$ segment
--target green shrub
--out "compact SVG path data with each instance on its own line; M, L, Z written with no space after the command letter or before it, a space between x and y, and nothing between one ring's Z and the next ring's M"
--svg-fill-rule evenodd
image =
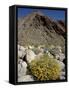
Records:
M29 64L29 68L33 76L38 80L55 80L59 78L61 69L60 68L59 64L56 59L52 59L48 57L50 56L47 55L44 55L43 58L42 56L40 60L34 60Z

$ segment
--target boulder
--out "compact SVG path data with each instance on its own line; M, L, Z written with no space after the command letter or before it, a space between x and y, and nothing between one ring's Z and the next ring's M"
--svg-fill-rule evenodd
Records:
M24 75L26 76L21 76L23 77L18 78L18 82L23 82L34 81L33 77L30 75Z
M23 61L22 63L18 64L18 77L20 77L26 75L27 70L27 66L26 62Z
M32 50L28 49L27 51L26 49L26 59L29 64L32 60L34 60L36 55L35 54Z
M18 45L18 50L23 51L25 51L25 48L22 46Z
M18 58L23 58L25 56L26 52L25 51L26 49L22 46L18 45Z
M25 54L25 52L20 50L20 52L18 49L18 58L23 58Z
M57 47L50 50L50 52L57 60L62 61L65 59L65 55L63 54L60 46L57 46Z
M23 60L18 58L18 64L20 64L24 61Z
M60 76L60 80L64 80L65 78L65 76Z

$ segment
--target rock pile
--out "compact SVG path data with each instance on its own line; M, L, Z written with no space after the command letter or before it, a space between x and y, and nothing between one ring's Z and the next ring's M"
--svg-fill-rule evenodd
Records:
M18 82L27 81L33 81L34 80L32 76L31 75L27 75L27 69L28 71L27 66L27 61L29 63L34 59L35 55L33 51L26 49L22 46L18 45Z
M34 60L38 60L35 58L40 58L42 55L46 53L46 55L47 53L49 57L52 58L56 58L58 63L59 63L60 66L62 70L61 69L60 75L60 79L62 79L60 80L65 79L65 63L64 65L63 61L65 58L65 56L62 52L61 47L57 46L58 47L54 47L50 49L43 47L45 48L39 48L37 49L41 51L37 54L36 55L33 49L34 49L34 46L30 46L29 48L27 47L25 47L18 45L18 82L21 82L25 81L23 82L30 81L34 81L34 79L32 75L26 72L28 72L28 62L29 64L32 60L36 59Z

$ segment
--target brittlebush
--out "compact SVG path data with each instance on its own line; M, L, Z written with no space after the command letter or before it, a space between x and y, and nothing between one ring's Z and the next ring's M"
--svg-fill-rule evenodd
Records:
M60 68L59 64L56 59L49 58L49 56L47 55L45 55L39 59L34 60L29 64L29 68L33 76L38 80L55 80L59 78L61 69Z

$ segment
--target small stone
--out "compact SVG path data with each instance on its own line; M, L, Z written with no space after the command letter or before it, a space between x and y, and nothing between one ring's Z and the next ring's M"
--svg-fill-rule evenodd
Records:
M35 48L33 47L35 46L30 46L29 44L28 48L31 49Z

